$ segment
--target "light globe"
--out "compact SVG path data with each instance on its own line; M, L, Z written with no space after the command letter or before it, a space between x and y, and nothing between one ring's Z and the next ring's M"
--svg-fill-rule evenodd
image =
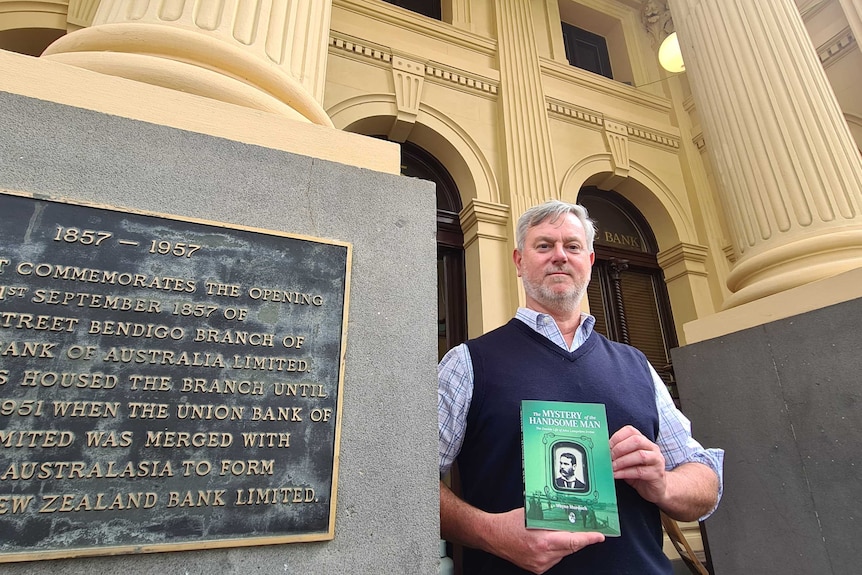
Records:
M685 67L680 48L677 33L673 31L661 44L658 51L658 58L662 67L669 72L674 73L679 73L684 71Z

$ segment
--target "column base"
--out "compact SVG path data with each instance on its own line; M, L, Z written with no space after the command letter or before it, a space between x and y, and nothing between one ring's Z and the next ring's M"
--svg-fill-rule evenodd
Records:
M48 59L31 57L0 50L0 91L131 119L219 137L249 144L303 155L391 174L400 174L400 146L378 139L291 119L283 116L196 95L65 65Z
M850 225L828 227L818 230L816 234L800 238L780 246L741 259L728 276L727 286L733 293L724 303L725 310L826 278L831 277L862 266L862 230L857 222Z
M102 24L82 29L62 37L46 49L42 57L102 73L126 78L283 115L317 124L331 127L332 123L322 107L300 83L275 65L216 38L187 30L143 23L127 24Z
M683 328L687 345L721 336L828 306L862 297L862 267L841 274L784 291L686 323Z

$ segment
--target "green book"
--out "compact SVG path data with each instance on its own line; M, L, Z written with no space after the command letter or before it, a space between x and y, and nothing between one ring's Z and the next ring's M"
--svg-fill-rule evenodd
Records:
M610 536L620 536L620 529L615 487L612 470L606 412L603 404L524 400L521 406L524 486L526 528L582 532L595 531Z

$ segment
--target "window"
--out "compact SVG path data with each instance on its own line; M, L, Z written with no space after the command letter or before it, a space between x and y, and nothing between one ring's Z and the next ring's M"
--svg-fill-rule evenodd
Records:
M443 355L451 348L465 341L467 336L466 313L466 280L463 235L460 224L459 215L462 206L460 196L451 175L439 161L424 150L414 144L407 142L402 145L402 174L431 181L436 184L437 216L438 324L438 359L442 359Z
M441 20L441 2L437 0L383 0L386 2L403 8L411 11L437 20Z
M571 65L613 79L606 38L566 23L562 21L563 38L567 59Z

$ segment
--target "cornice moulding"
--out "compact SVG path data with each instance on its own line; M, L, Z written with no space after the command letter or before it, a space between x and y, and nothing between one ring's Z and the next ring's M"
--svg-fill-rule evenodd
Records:
M374 64L384 68L390 68L392 59L392 53L389 48L334 31L332 31L329 40L329 47L330 51L337 50L339 54L348 56L356 60Z
M439 40L448 44L453 44L489 57L495 56L497 47L496 41L465 30L453 27L449 24L425 17L393 5L363 0L332 0L333 8L337 8L396 26L427 37Z
M644 107L664 113L670 113L673 105L669 99L645 92L633 87L569 65L542 58L540 64L542 74L554 78L568 82L598 93L633 104Z
M856 44L855 39L849 27L847 27L827 41L822 44L817 50L818 57L825 68L830 66L849 53Z
M827 6L830 2L830 0L797 0L796 4L803 19L806 20L812 17Z
M611 118L599 112L576 106L551 98L546 98L546 109L552 116L594 129L605 129L609 123L624 127L626 135L644 143L655 145L676 150L680 147L680 140L678 134L660 131L633 123Z
M434 62L428 62L425 69L426 73L426 79L440 83L453 83L461 87L479 91L494 96L498 95L499 91L499 79L495 79L484 77L460 70L450 66Z
M648 143L675 150L680 147L680 139L678 134L672 134L667 132L663 132L635 124L627 124L628 135Z
M423 60L410 54L396 53L389 48L341 33L333 31L329 43L330 51L363 62L375 65L387 69L391 67L394 58L400 57L419 61ZM464 91L476 91L496 97L499 91L499 78L491 78L458 69L454 67L431 61L424 61L424 68L425 79L443 85L453 84Z
M601 113L551 98L546 98L546 109L552 114L562 119L581 124L594 129L602 129L604 125L604 117Z

